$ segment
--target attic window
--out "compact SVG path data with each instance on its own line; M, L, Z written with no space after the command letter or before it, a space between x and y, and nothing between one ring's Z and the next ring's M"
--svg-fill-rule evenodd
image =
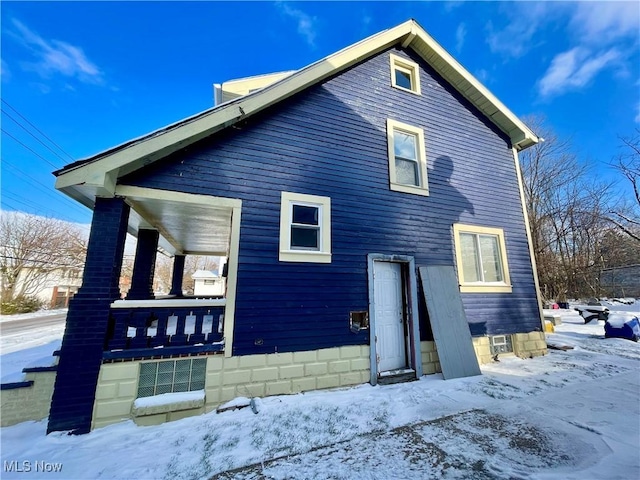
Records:
M391 83L393 87L420 95L419 68L418 64L412 61L394 54L390 54L391 76Z

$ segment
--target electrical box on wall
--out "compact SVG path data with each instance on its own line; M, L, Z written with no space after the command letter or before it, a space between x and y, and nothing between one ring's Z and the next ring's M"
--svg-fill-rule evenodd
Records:
M351 311L350 314L350 329L352 333L357 333L361 330L369 328L369 320L368 311Z

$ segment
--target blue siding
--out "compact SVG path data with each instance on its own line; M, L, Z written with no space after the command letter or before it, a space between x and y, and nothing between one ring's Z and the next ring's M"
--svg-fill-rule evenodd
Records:
M389 52L384 52L268 110L122 179L120 183L146 187L243 199L234 347L234 354L281 352L368 343L368 332L350 333L348 320L350 311L368 309L366 259L368 253L414 255L417 266L454 263L451 224L458 222L504 228L513 290L511 294L464 294L463 299L473 335L523 332L541 329L514 163L508 139L412 52L392 50L419 63L422 97L390 87ZM278 262L280 191L329 196L332 202L332 264L306 264ZM386 124L387 117L424 128L429 174L430 197L390 191L387 153ZM425 307L421 306L421 339L431 338ZM450 157L454 170L449 181L442 157Z

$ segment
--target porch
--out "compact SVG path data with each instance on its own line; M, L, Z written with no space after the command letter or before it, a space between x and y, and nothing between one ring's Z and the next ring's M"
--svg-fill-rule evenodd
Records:
M70 303L65 334L61 348L56 383L51 406L48 431L69 430L79 433L89 431L98 373L103 363L151 359L209 355L231 356L241 207L241 200L122 185L116 185L111 196L104 198L87 186L77 186L73 191L78 200L93 198L93 217L82 285ZM182 285L186 255L227 256L226 289L223 295L194 297L183 295ZM170 295L156 298L153 291L154 270L158 252L173 258ZM127 232L137 238L130 289L122 293L118 288L123 262L125 241Z
M109 321L104 347L103 360L155 358L176 355L224 352L224 319L226 302L226 298L183 298L175 297L170 299L138 300L116 300L111 305Z

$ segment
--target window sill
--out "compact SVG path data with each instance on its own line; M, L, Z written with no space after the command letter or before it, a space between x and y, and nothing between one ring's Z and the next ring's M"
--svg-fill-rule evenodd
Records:
M470 284L468 285L460 285L460 292L463 293L512 293L512 286L504 284Z
M302 251L289 250L285 251L280 251L279 256L279 261L290 262L297 262L320 263L331 263L331 253L326 252L306 251Z
M429 192L427 188L418 187L412 186L393 183L390 183L390 190L395 191L406 193L419 195L424 196L429 196Z
M161 394L153 396L137 398L134 402L132 410L132 415L136 417L166 413L203 407L205 403L205 391L202 390L186 392Z
M392 84L392 87L399 90L413 94L418 96L422 96L420 92L414 90L399 86L399 85Z

